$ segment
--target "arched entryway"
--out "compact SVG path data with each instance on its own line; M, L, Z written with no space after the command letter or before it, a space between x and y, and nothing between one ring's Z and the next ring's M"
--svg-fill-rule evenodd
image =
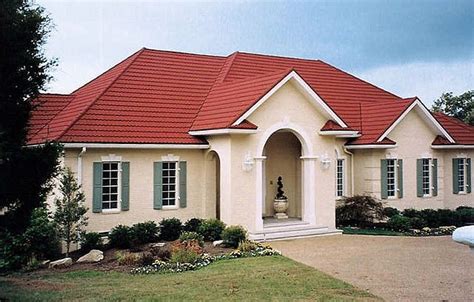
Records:
M283 129L272 134L267 141L264 148L263 154L266 158L264 162L264 203L262 209L262 217L267 221L272 221L274 216L273 202L277 191L277 180L280 175L282 178L284 194L288 197L288 209L287 213L290 219L301 219L302 215L302 184L301 143L298 138L293 132Z
M221 218L221 198L220 194L221 190L220 161L219 155L214 151L209 151L206 156L206 179L207 183L206 187L207 189L206 196L207 194L206 201L207 207L206 212L206 216L210 217Z

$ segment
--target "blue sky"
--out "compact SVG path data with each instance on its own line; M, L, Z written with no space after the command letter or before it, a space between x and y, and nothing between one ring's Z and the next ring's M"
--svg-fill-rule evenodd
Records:
M70 92L142 47L221 55L228 55L236 50L296 57L320 59L404 97L417 95L428 105L444 91L459 93L474 88L474 1L242 1L201 2L195 1L48 1L36 1L47 10L56 25L46 47L47 55L57 57L60 63L53 75L56 79L48 86L51 92Z

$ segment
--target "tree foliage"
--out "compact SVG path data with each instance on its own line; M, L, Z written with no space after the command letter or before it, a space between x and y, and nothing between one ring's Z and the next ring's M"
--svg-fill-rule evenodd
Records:
M0 180L0 208L7 207L11 217L5 221L15 221L16 225L8 225L18 231L23 231L27 226L32 210L42 204L49 189L49 181L55 174L61 147L53 142L34 148L24 148L27 141L28 123L32 109L32 102L45 87L51 77L48 73L55 64L55 60L50 60L45 56L43 48L52 25L49 17L45 14L44 9L27 0L0 0Z
M55 203L56 208L54 212L53 218L57 226L60 238L66 243L66 256L68 256L71 243L75 243L79 241L79 235L84 231L83 229L87 224L87 218L85 215L88 209L84 206L85 200L85 195L81 192L80 188L75 179L73 172L68 168L66 168L61 175L60 188L60 192L61 198L56 198Z
M439 99L435 100L434 104L432 107L433 111L438 112L442 112L448 115L459 119L470 125L474 125L474 90L470 90L460 95L456 96L451 92L443 93Z
M340 201L338 203L336 207L336 224L339 226L352 226L365 227L369 226L376 221L384 218L383 207L383 203L376 200L371 196L367 195L356 195L352 197L345 197Z

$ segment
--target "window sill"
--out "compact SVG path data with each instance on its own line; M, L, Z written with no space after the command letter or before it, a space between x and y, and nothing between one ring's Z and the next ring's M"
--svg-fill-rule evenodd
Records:
M122 211L119 209L105 209L105 210L103 209L101 213L104 214L118 214Z
M180 208L177 206L164 206L163 205L162 210L176 210Z
M457 194L461 195L465 195L468 193L464 191L460 192L462 191L458 192Z

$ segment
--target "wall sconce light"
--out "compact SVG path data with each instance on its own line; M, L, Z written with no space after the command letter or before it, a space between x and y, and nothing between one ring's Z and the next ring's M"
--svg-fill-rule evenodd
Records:
M242 169L246 172L248 172L252 170L253 169L254 161L250 154L250 152L247 152L247 153L242 164Z
M327 154L325 154L321 156L321 160L320 161L323 169L326 170L330 167L331 161Z

